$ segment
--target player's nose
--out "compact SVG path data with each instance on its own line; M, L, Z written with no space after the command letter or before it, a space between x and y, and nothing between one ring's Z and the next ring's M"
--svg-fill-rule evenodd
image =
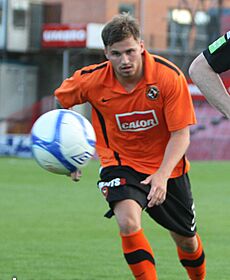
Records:
M127 64L129 61L129 56L125 53L124 52L121 56L121 63L123 64Z

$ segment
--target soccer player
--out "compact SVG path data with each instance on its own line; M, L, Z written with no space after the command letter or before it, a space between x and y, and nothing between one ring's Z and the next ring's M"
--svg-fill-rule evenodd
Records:
M219 38L214 42L203 52L197 56L190 66L189 71L190 76L193 81L211 104L228 118L230 118L230 97L219 75L221 73L226 71L230 69L230 30L227 33Z
M151 218L168 230L176 245L179 258L186 270L189 278L193 280L205 278L205 258L201 240L196 230L195 210L188 175L189 163L185 156L190 141L189 126L196 122L191 98L184 75L174 64L161 57L148 53L140 36L139 26L136 20L128 14L123 14L116 16L104 26L102 34L107 61L100 64L88 66L76 71L71 78L65 80L55 92L55 96L62 107L69 108L74 105L89 102L92 106L92 121L96 134L97 140L96 149L101 162L100 180L97 185L108 202L110 209L105 215L109 218L115 215L119 228L124 256L135 278L139 280L157 280L157 274L155 264L154 253L145 235L141 225L142 210L146 211ZM79 180L79 172L71 173L72 179Z

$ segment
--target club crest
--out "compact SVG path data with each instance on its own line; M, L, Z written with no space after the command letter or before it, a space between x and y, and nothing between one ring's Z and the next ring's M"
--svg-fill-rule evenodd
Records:
M146 94L147 98L151 100L156 100L159 96L160 91L159 90L157 86L152 86L148 87Z

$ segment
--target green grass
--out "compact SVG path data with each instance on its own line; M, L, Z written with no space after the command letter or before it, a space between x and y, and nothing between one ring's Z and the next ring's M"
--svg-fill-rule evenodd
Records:
M96 187L99 163L93 160L83 171L83 177L79 183L72 182L68 177L49 173L42 169L32 160L26 159L0 158L0 280L11 280L14 275L19 280L127 280L133 279L123 258L115 219L108 220L102 216L107 209L107 205ZM199 232L203 240L207 258L208 280L225 280L230 279L230 252L229 248L230 238L230 215L229 208L230 186L229 182L230 174L230 162L193 162L190 176L195 200ZM155 253L159 280L187 280L186 274L177 259L175 247L166 230L154 223L144 213L143 218L143 227Z

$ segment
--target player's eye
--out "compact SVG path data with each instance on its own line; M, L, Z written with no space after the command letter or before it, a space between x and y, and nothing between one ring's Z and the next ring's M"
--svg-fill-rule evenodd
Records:
M118 52L114 51L110 54L112 54L112 56L119 57L121 54Z
M126 53L127 55L131 55L135 53L135 50L134 49L130 49L126 51Z

